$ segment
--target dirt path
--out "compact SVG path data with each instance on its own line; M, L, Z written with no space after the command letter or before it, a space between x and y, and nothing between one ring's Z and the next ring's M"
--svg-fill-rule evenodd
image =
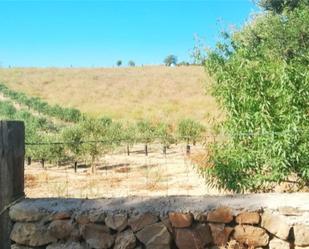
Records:
M159 196L190 195L195 196L209 194L220 194L220 192L207 186L204 179L199 176L195 167L191 164L189 159L185 157L184 146L182 145L175 146L170 149L166 157L161 153L159 145L152 145L148 158L142 153L143 145L138 145L133 148L134 152L128 157L124 150L116 153L107 155L98 166L97 175L90 174L88 168L79 168L78 173L74 173L73 168L59 168L53 167L46 170L42 169L38 164L26 167L26 193L28 197L65 197L88 198L111 197L142 196ZM194 153L200 152L202 148L197 146L192 149Z

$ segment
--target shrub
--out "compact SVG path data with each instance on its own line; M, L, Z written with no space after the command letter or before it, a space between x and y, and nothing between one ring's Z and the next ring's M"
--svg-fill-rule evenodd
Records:
M227 118L222 127L226 135L225 141L214 146L211 159L214 165L208 172L218 186L240 192L247 190L256 191L264 189L267 183L275 183L287 180L291 174L296 174L302 182L309 183L308 153L309 147L309 118L308 114L309 106L309 73L308 69L309 57L309 6L308 1L299 1L298 6L293 9L288 6L279 11L268 8L270 11L257 16L246 26L241 30L230 35L225 34L226 40L217 45L217 49L209 53L206 63L206 67L215 80L212 86L213 93L227 114Z

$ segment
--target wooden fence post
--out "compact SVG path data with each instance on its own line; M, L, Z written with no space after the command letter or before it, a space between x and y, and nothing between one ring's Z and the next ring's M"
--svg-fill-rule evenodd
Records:
M24 123L17 121L0 121L0 249L10 249L10 234L12 226L9 216L9 212L8 207L15 201L23 197L24 195L24 173L25 133Z

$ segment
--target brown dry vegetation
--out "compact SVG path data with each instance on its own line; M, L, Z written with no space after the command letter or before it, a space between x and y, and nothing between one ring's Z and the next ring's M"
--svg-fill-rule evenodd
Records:
M143 196L188 195L224 194L224 192L208 187L203 178L199 174L197 169L185 155L185 145L173 145L168 151L166 158L162 153L162 147L158 144L152 144L149 148L149 155L148 157L138 152L143 148L142 144L133 146L131 155L127 157L124 147L121 151L108 154L98 162L97 174L91 175L89 167L81 166L76 174L70 164L59 168L53 165L46 164L46 169L42 169L39 163L35 162L30 166L26 166L25 171L25 192L28 198L51 197L94 198L103 197ZM192 147L192 155L198 154L204 149L199 145Z
M144 118L159 120L164 120L168 122L175 122L182 118L191 118L208 123L210 119L218 119L219 113L215 101L210 95L206 93L206 83L210 81L203 68L198 66L180 67L171 68L162 66L148 66L146 67L124 68L49 68L42 69L36 68L22 68L0 69L0 81L6 84L13 89L24 92L31 96L37 96L42 98L50 103L64 106L77 108L84 112L94 116L105 115L118 120L134 120Z

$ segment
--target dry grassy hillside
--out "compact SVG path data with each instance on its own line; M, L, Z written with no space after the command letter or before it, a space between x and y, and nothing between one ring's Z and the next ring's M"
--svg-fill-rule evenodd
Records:
M207 122L209 118L217 117L218 113L214 99L207 94L205 88L205 84L208 80L205 72L202 67L179 67L171 68L160 66L153 66L151 67L119 68L67 68L63 69L53 68L42 69L36 68L22 68L0 69L0 81L6 84L13 89L24 92L32 96L38 96L53 104L57 103L64 106L76 107L82 111L96 116L103 115L109 116L115 119L124 120L134 120L142 118L155 119L162 119L166 121L175 122L181 118L188 117Z

